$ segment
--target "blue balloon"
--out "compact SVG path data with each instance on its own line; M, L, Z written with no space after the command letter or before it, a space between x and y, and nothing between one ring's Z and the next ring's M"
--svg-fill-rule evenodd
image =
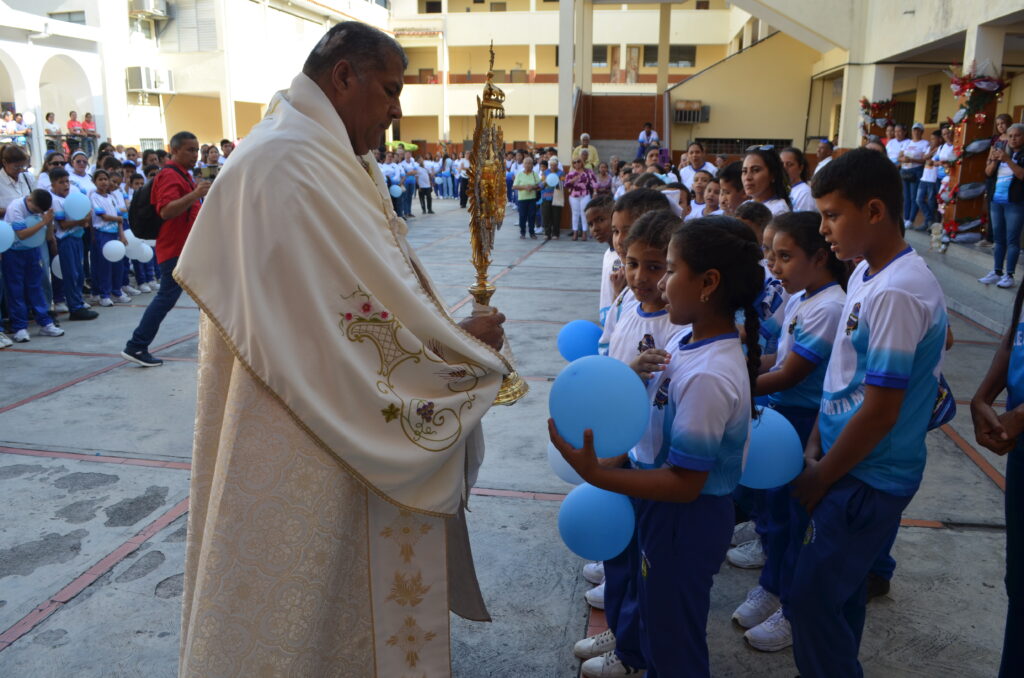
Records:
M739 483L751 489L768 489L780 487L796 478L804 468L803 446L795 429L783 415L771 408L764 408L753 425L743 471Z
M557 339L557 345L559 352L566 361L572 362L584 356L597 355L599 342L603 329L592 321L580 319L569 322L559 332Z
M568 483L574 485L582 484L583 480L567 461L563 457L554 444L549 442L547 451L549 464L554 472L559 478Z
M398 185L391 185L389 189L390 195L394 198L400 198L403 193L403 189Z
M621 554L629 544L635 528L635 513L631 502L626 496L601 489L585 483L573 489L562 502L558 518L559 531L563 541L569 549L581 557L590 560L609 560Z
M16 238L12 227L5 221L0 220L0 253L4 252L12 246Z
M598 457L612 457L628 452L640 439L647 429L650 413L646 390L639 376L624 363L606 356L588 356L574 361L564 368L552 385L549 398L549 411L559 433L568 443L577 448L583 447L583 431L593 429L595 450Z
M79 192L71 192L64 200L64 208L65 214L68 220L75 221L81 220L87 216L91 210L91 203L88 197Z
M33 235L21 240L21 245L27 248L35 248L43 245L46 240L47 228L41 228ZM37 214L32 214L25 219L26 228L30 228L39 223L43 218Z

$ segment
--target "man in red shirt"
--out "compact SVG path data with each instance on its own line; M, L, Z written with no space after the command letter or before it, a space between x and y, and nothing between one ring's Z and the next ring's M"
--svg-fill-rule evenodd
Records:
M160 269L160 286L157 294L150 303L121 356L143 367L160 366L163 361L152 356L148 350L165 316L177 302L182 291L172 274L200 208L200 200L209 192L212 181L195 182L189 172L198 160L199 144L195 134L183 131L176 134L170 140L170 156L164 168L154 177L150 195L151 202L163 220L156 243L155 253Z

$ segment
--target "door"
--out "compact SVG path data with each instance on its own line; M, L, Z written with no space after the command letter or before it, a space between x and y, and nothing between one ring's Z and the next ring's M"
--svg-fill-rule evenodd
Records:
M621 82L620 78L622 74L619 67L620 53L621 49L619 45L611 45L609 48L609 52L608 56L610 67L610 81L614 83Z
M627 49L627 62L626 83L630 84L634 84L638 82L640 55L640 46L629 46Z

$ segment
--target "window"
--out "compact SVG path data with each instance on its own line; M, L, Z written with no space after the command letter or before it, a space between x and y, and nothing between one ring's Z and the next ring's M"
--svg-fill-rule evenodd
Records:
M132 32L140 34L147 40L153 40L155 34L153 21L151 20L140 18L132 18Z
M165 139L159 138L142 138L140 141L140 151L151 150L157 150L166 149Z
M669 53L669 67L693 67L696 62L696 46L692 45L671 45ZM659 65L658 45L643 45L643 67L655 67Z
M442 13L442 2L439 0L436 1L429 1L425 2L425 6L424 13Z
M490 11L495 12L502 12L507 11L507 2L492 2L490 5Z
M695 5L695 10L710 10L710 0L696 0Z
M595 67L603 68L608 66L608 45L593 45L592 54L592 66Z
M937 84L928 87L927 92L927 110L926 123L938 123L938 114L941 96L942 86Z
M71 11L69 12L61 12L49 13L49 17L56 20L85 25L86 23L86 16L84 11Z

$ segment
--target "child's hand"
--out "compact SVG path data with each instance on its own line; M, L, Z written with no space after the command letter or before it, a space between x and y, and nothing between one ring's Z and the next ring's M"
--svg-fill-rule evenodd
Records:
M51 223L54 219L54 212L52 208L47 210L43 213L41 221L45 224Z
M126 236L122 233L120 234L119 235L118 240L127 247L128 246L128 242Z
M811 514L827 492L830 486L821 475L819 461L805 457L805 469L792 483L793 490L791 495Z
M659 372L664 371L665 367L670 361L670 353L661 349L649 349L639 354L629 365L642 379L646 381Z
M1014 446L1014 440L1008 435L1000 418L989 404L976 400L971 401L971 414L977 442L998 455L1006 455Z
M601 466L594 449L593 436L593 431L589 429L584 431L584 441L583 448L579 449L573 447L558 432L553 419L548 419L549 436L551 441L563 457L584 480L589 482L595 470Z

